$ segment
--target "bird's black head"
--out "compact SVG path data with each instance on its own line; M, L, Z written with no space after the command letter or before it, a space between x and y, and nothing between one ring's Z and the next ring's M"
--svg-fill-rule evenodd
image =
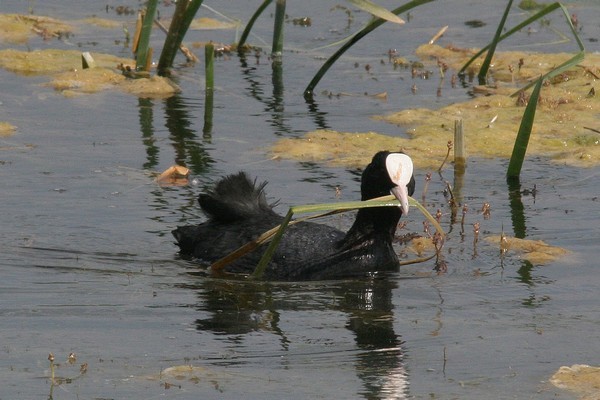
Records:
M400 201L403 214L407 214L408 210L408 197L413 195L415 188L415 181L413 175L413 164L411 158L406 154L399 152L381 151L375 154L371 162L363 172L361 180L361 197L363 201L370 199L387 195L391 193Z

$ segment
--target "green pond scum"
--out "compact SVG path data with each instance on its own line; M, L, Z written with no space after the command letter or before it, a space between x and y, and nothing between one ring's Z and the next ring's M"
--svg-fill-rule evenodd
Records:
M510 97L518 88L570 58L568 53L551 54L513 51L496 53L490 71L493 83L487 86L474 86L475 98L438 109L407 109L375 118L402 127L408 137L391 137L374 132L350 133L327 131L310 132L303 139L282 139L271 148L273 154L280 157L326 162L340 166L363 166L371 153L381 148L403 149L409 152L426 167L440 165L447 151L447 142L452 139L454 120L463 119L467 154L506 158L510 156L528 96L524 91L518 98ZM559 163L584 167L600 165L600 137L597 122L600 99L595 94L595 85L600 75L600 54L589 54L581 64L545 82L538 105L527 154L547 156ZM32 51L0 50L0 67L24 75L49 75L48 85L68 96L116 88L130 94L142 97L167 98L178 92L179 88L168 79L159 77L128 80L117 67L128 69L134 60L105 54L92 54L99 68L81 70L81 55L80 51L51 49ZM18 43L32 33L32 27L50 32L71 32L73 28L57 19L9 14L0 14L0 21L10 25L16 36L6 37L6 29L0 36L4 41ZM477 50L427 44L419 47L415 54L428 66L442 63L458 71ZM484 61L482 57L471 65L467 73L473 75ZM210 26L206 22L197 24Z
M359 132L313 131L298 139L281 139L272 146L271 152L278 157L326 162L332 165L357 167L364 164L373 149L382 148L403 149L415 158L417 166L424 168L438 167L446 157L448 141L453 139L454 121L459 119L463 122L467 155L487 157L509 158L529 95L525 92L516 98L511 96L522 83L532 80L570 57L570 54L557 54L514 52L499 52L494 59L491 71L494 81L491 85L474 87L475 98L467 101L453 104L437 109L411 108L375 118L401 127L407 133L405 137L394 137L373 132ZM598 120L600 109L600 98L594 94L600 72L600 54L590 54L579 66L543 83L527 154L546 156L559 163L582 167L592 167L600 164L600 138ZM477 51L469 49L445 48L435 45L422 45L417 50L417 54L426 64L431 65L439 59L456 70Z

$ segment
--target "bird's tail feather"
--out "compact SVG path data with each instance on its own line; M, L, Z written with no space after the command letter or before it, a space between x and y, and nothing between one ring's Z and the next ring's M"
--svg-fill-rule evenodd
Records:
M244 171L239 173L227 176L220 180L213 189L199 196L199 202L202 209L209 215L211 219L223 222L229 222L236 221L267 214L273 213L272 209L275 204L268 204L264 192L264 188L268 182L263 182L259 184L250 180Z

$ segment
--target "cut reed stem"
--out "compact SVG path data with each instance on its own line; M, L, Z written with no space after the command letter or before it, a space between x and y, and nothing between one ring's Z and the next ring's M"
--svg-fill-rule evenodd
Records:
M205 100L204 119L203 134L206 135L211 134L213 123L214 88L214 46L212 42L205 45Z
M464 137L463 126L462 120L458 119L460 120L455 120L454 131L454 165L455 173L460 172L464 173L466 166L466 158Z
M272 55L273 63L281 63L282 59L283 45L283 32L285 17L286 0L276 0L276 6L274 23L274 27L272 49Z

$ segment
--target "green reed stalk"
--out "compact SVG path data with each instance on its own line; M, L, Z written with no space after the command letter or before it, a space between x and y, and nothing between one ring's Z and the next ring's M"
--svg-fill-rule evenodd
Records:
M148 71L147 65L151 65L148 61L149 51L148 47L153 24L154 16L156 11L158 0L149 0L143 17L142 26L136 52L136 71Z
M485 84L487 74L498 43L508 15L512 5L513 0L509 0L495 34L485 58L483 63L478 74L479 84Z
M353 35L350 40L340 47L321 67L309 83L304 92L304 98L307 100L312 100L314 89L319 82L333 64L351 47L370 32L383 24L386 20L382 18L376 18L360 31ZM404 5L393 10L391 12L396 15L407 11L418 6L434 1L435 0L412 0Z
M507 172L507 180L518 181L525 156L530 136L532 129L540 91L544 78L540 77L537 82L527 104L514 145Z
M262 13L272 2L272 0L264 0L263 2L255 12L250 19L243 32L238 43L238 50L245 44L251 30L254 24L257 19Z
M582 42L575 28L572 23L568 10L558 1L547 6L532 16L528 18L505 33L498 37L497 43L509 37L526 26L542 18L557 9L561 10L577 44L580 51L564 63L543 75L543 79L548 79L559 74L580 62L584 57L585 50ZM472 63L491 47L492 42L478 52L465 63L458 74L463 74ZM512 94L511 97L518 95L521 90L526 90L532 86L537 82L533 81L521 89Z
M214 45L212 42L205 45L205 86L206 90L212 91L214 88Z
M176 3L176 7L161 54L157 68L159 75L163 76L168 74L168 69L172 67L176 54L193 19L204 0L181 0Z
M273 62L282 62L283 42L283 36L285 16L286 0L276 0L276 6L274 23L274 27L272 49L272 56Z
M202 4L204 0L190 0L187 8L186 9L181 22L181 26L178 31L177 42L178 40L178 47L182 43L185 36L194 18Z
M204 120L203 133L206 135L212 131L213 119L214 89L214 46L212 42L205 45L205 101Z

